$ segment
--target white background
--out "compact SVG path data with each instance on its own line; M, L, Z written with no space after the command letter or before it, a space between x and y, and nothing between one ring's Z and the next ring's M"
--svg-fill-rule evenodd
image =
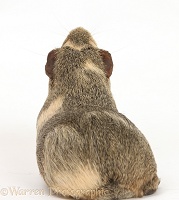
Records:
M79 26L83 27L91 32L99 47L107 50L113 55L114 69L111 79L111 89L117 104L118 110L130 118L146 136L153 150L158 166L158 174L161 179L161 183L157 192L153 195L143 198L153 200L179 200L179 194L179 88L179 0L112 0L108 1L102 0L21 0L0 0L0 125L0 200L4 194L4 199L59 199L54 196L48 196L48 190L38 171L35 152L36 144L36 120L38 113L46 98L48 89L48 79L44 72L44 68L46 61L46 56L50 50L61 45L70 30ZM11 191L19 189L27 195L21 195L17 191L17 198ZM38 194L27 192L33 189L37 190Z

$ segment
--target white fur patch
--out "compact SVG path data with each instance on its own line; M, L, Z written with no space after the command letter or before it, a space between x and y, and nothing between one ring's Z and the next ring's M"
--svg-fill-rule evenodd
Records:
M54 115L55 115L58 110L62 107L63 101L64 98L60 96L58 98L51 102L50 106L41 113L42 114L38 117L37 124L37 132L39 132L43 125Z

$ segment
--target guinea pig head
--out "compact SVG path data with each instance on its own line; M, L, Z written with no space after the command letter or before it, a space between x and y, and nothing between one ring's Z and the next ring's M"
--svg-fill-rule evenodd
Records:
M104 70L106 74L106 76L108 79L111 75L113 70L113 63L111 55L108 51L100 49L99 52L100 55L104 64ZM48 53L47 60L45 67L45 72L47 76L51 79L53 79L53 71L56 59L56 51L55 49L53 50Z

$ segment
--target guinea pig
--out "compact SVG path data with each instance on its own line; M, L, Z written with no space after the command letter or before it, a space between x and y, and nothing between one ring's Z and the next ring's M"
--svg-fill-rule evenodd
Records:
M60 48L56 48L49 53L47 57L47 62L45 66L45 71L49 79L49 89L47 98L39 114L37 121L37 147L36 151L38 167L43 178L46 183L51 190L58 195L80 199L92 199L96 200L123 199L135 197L140 197L154 193L157 189L160 182L157 173L157 167L153 153L149 144L145 137L135 125L126 117L118 111L110 89L110 77L112 73L113 65L112 59L109 52L99 48L90 33L86 30L80 27L71 31Z

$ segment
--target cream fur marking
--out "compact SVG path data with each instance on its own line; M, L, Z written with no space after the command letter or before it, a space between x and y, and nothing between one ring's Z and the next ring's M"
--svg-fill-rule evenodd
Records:
M71 41L68 41L62 46L65 47L67 46L80 51L83 47L84 46L78 46L74 45Z
M80 161L75 159L74 161L73 158L70 165L75 167L73 167L70 171L68 168L68 163L66 167L66 171L64 168L66 163L63 157L59 154L58 153L58 148L56 148L54 144L55 144L58 139L59 141L61 136L63 135L67 140L70 136L75 138L75 134L78 134L75 130L68 127L59 127L61 128L56 128L54 132L49 133L45 141L44 146L45 144L44 155L45 155L44 160L44 170L45 174L44 178L46 182L52 190L56 193L62 194L65 196L71 196L75 197L76 196L81 197L78 195L84 196L84 193L90 190L94 190L98 188L101 184L100 174L98 172L95 165L90 164L88 160L87 164L84 167L84 164ZM63 170L58 169L60 168L59 164L57 160L61 161L62 165L64 163ZM59 158L54 160L53 156L58 157ZM59 134L59 130L60 132L62 134ZM81 193L78 192L81 191Z
M89 60L87 60L84 67L88 70L90 70L98 74L104 75L104 73L101 69L97 67Z
M51 176L55 177L54 178L54 183L55 183L51 188L54 192L59 193L63 192L63 195L65 192L65 196L82 196L84 195L82 194L80 195L79 192L80 191L83 193L84 193L90 190L94 190L98 188L99 188L101 182L99 174L94 166L93 165L93 169L89 163L88 164L87 166L79 165L75 171L71 172L60 172Z
M58 110L62 107L63 101L64 98L60 96L56 99L57 100L52 101L50 105L47 109L42 112L37 121L37 129L38 131L36 132L39 132L43 125L54 115L55 115Z
M101 75L102 77L101 82L102 80L103 84L106 88L109 93L110 93L110 83L109 78L107 83L104 78L105 78L105 74L101 69L97 67L89 60L87 60L84 66L84 67L86 70L90 70L96 73Z
M86 191L98 189L101 184L100 174L97 170L96 166L89 162L88 160L86 166L78 159L78 155L75 156L74 161L72 158L70 165L74 167L69 170L69 166L64 159L65 159L61 154L58 148L54 145L56 141L60 140L65 137L65 140L68 140L69 137L75 140L75 138L78 134L75 129L68 127L59 126L55 131L49 133L45 140L44 147L44 170L45 174L44 178L46 182L52 190L56 193L62 194L65 196L71 196L75 197L77 194L79 197L79 191L83 191L82 197ZM64 165L62 170L59 169L61 164Z
M68 46L72 48L80 51L83 47L84 49L84 46L78 46L71 42L72 41L68 41L62 46L64 47ZM91 40L90 42L89 42L92 46L97 48L97 46L95 42Z

